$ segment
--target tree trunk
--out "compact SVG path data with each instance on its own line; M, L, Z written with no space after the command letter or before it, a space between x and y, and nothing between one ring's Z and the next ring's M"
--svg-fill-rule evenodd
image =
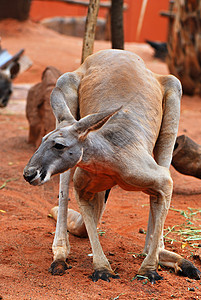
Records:
M171 0L171 8L169 13L169 17L168 40L168 56L167 61L170 72L172 74L179 78L182 84L184 93L191 95L197 94L201 95L201 0L175 0L173 3Z
M111 30L112 48L115 49L124 49L124 41L123 22L123 0L112 0L111 13Z
M85 29L85 34L83 43L82 54L82 58L81 63L82 61L83 63L87 56L91 55L93 53L93 49L94 43L95 33L97 18L99 7L100 3L99 5L100 0L90 0L86 22Z

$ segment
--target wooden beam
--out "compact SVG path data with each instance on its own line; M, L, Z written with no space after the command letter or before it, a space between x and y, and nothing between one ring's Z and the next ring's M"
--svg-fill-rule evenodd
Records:
M89 1L72 0L56 0L59 1L66 2L66 3L78 5L87 6L88 8L89 4ZM99 4L101 6L99 7L110 8L111 6L111 2L109 1L105 2L103 2Z
M34 1L39 1L44 2L42 1L57 2L63 2L69 4L84 6L88 7L89 5L89 1L75 0L36 0ZM111 6L111 2L109 1L104 2L100 3L100 7L106 8L110 8Z
M56 2L63 2L69 4L84 6L88 7L89 5L89 1L75 0L34 0L37 1L44 2L42 1ZM100 2L100 4L99 4L101 8L105 8L110 9L111 7L111 1L106 1L104 2ZM126 5L125 3L123 7L124 9L125 11L128 7L127 3Z
M161 11L160 14L161 16L171 18L175 18L175 13L167 11Z

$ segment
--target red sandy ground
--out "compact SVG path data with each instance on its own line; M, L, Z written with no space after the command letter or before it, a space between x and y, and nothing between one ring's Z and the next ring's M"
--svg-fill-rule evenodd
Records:
M153 285L144 281L132 280L141 264L143 258L137 256L142 251L146 235L139 233L139 228L146 230L148 215L148 196L141 193L126 192L117 187L113 188L100 227L103 233L100 239L105 253L109 259L113 268L120 274L120 280L113 280L109 283L100 280L95 284L88 278L92 273L92 259L89 255L91 251L88 239L81 239L70 235L71 251L69 262L72 267L64 276L53 277L48 271L52 258L51 246L55 229L55 221L47 216L51 208L57 203L58 191L58 177L54 178L48 183L40 187L33 187L24 181L22 175L23 169L34 151L34 147L27 143L28 131L28 123L25 116L24 106L25 100L21 99L21 109L15 110L15 99L11 100L7 108L0 111L0 125L1 139L0 156L1 160L0 193L0 294L3 299L54 299L123 299L201 299L201 281L190 280L176 275L169 269L161 268L158 273L165 279ZM14 84L39 82L42 72L47 65L52 65L64 72L73 70L79 66L82 46L82 40L78 38L68 37L57 34L29 21L24 23L9 20L0 23L0 29L3 48L7 48L12 54L24 47L27 55L33 60L33 67L17 77ZM174 184L174 190L171 208L185 210L189 207L197 209L201 206L200 199L201 189L200 180L179 174L171 167ZM181 119L180 123L179 134L186 134L198 143L201 143L201 100L198 96L192 98L184 96L182 100ZM152 58L152 51L147 45L126 44L126 48L139 54L145 61L148 67L157 73L164 74L168 72L166 65ZM190 244L182 249L182 239L177 235L173 235L177 242L166 242L166 248L176 252L191 260L201 270L201 262L191 257L196 250ZM170 210L164 227L183 224L188 220L178 212ZM110 48L110 43L104 42L95 42L95 50ZM76 205L71 187L70 194L70 207L75 209ZM200 213L191 220L194 226L200 226Z

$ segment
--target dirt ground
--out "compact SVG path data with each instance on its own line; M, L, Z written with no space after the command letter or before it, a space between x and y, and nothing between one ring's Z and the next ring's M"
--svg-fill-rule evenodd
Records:
M46 66L52 65L64 72L73 70L79 66L82 46L82 40L78 38L68 37L57 34L29 21L24 23L8 20L0 23L0 33L2 40L2 47L7 49L13 54L21 48L25 48L26 53L33 62L33 66L14 80L14 93L7 107L0 110L0 129L1 135L0 158L1 165L0 176L0 299L49 299L78 299L82 300L91 299L191 299L201 299L201 282L177 276L172 270L161 267L158 272L164 279L153 285L146 281L138 281L133 279L143 259L139 255L143 249L145 234L139 232L140 228L146 230L148 215L149 197L142 193L125 192L118 187L113 188L99 228L100 238L105 254L109 259L114 270L120 275L120 279L113 280L109 283L100 280L94 284L89 277L92 273L92 262L90 245L88 240L70 236L71 250L69 262L72 267L64 276L52 276L48 271L52 258L51 246L53 241L55 226L54 220L48 217L51 207L58 203L58 177L54 177L51 181L40 187L34 187L25 182L22 176L23 169L34 151L34 147L27 143L28 133L28 124L25 114L26 94L30 85L40 81L41 74ZM173 230L173 226L181 232L189 227L199 229L201 216L199 211L201 207L201 181L191 177L182 175L171 168L172 175L174 182L174 191L171 207L165 224L166 248L175 251L191 261L201 270L201 262L196 257L200 236L194 241L187 243L182 235L178 235L178 230ZM201 99L197 97L191 97L183 96L179 134L185 134L201 145ZM142 44L126 44L125 48L137 53L143 58L150 69L161 74L166 74L168 70L165 64L153 58L153 53L149 46ZM95 51L102 49L110 48L110 42L95 42ZM71 186L70 193L70 208L77 208Z

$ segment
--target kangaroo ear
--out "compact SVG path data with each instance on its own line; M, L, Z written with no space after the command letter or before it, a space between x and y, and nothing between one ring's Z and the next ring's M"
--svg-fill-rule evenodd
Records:
M70 125L74 124L76 121L72 115L66 103L65 96L63 92L60 88L56 87L55 87L52 92L50 97L50 101L53 112L55 116L59 123L63 121L67 121L69 124Z
M100 128L115 114L123 107L121 106L120 108L111 110L110 111L102 112L94 114L89 115L85 117L80 120L74 125L75 127L75 129L80 136L81 139L85 139L85 138L90 131L92 131L96 130Z

